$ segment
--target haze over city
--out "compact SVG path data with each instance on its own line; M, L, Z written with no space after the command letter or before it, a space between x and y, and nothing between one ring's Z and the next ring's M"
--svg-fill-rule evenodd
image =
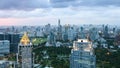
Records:
M60 19L61 19L61 24L105 24L116 25L120 25L119 23L120 21L120 2L119 0L28 0L20 0L22 1L16 0L1 0L0 3L0 26L4 26L19 25L44 25L49 23L55 25L57 24L57 20Z

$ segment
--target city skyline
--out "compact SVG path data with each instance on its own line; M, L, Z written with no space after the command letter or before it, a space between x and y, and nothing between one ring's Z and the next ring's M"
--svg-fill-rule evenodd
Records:
M114 0L80 0L39 0L33 1L35 0L23 1L25 0L20 1L16 0L17 1L11 0L1 0L0 5L0 26L4 26L19 25L44 25L49 23L53 25L57 25L57 20L59 19L61 20L61 24L105 24L116 25L120 25L119 23L120 21L120 4L119 6L120 1L118 0L114 1Z

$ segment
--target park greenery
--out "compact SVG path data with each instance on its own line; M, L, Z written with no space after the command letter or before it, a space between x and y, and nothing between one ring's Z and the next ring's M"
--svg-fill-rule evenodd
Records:
M38 45L46 42L48 40L45 38L32 38L32 41L33 45Z
M97 58L96 57L97 68L120 68L120 64L119 66L120 62L120 49L116 49L118 50L114 52L112 50L103 48L96 48L95 51L96 56Z
M42 65L42 67L49 66L49 67L60 68L69 68L69 64L70 66L69 62L69 58L71 51L71 49L67 47L61 47L63 46L59 47L47 47L43 46L33 51L35 54L35 63L38 63Z

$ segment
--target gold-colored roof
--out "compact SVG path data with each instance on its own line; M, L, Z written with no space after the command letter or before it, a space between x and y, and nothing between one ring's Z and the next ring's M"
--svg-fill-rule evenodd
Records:
M24 34L21 39L20 42L21 44L26 46L27 45L31 42L30 41L27 34L28 33L24 33Z

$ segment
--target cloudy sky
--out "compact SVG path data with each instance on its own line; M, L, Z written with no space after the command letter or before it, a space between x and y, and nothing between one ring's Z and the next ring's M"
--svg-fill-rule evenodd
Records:
M48 23L51 23L52 25L56 25L58 19L61 19L61 24L105 24L120 25L120 0L0 0L0 25L44 25Z

